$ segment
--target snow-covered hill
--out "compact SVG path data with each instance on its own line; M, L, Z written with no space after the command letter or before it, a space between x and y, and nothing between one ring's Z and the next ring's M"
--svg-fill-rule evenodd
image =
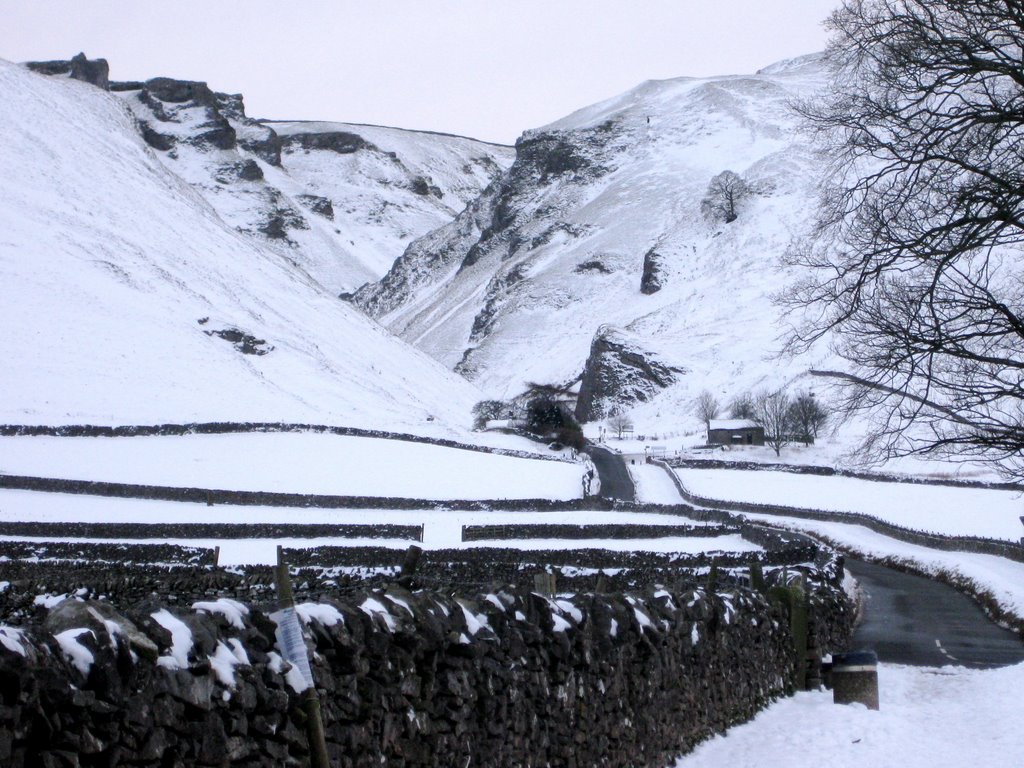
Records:
M335 293L350 291L383 275L411 240L448 222L512 162L513 149L460 137L377 127L327 123L268 123L248 118L241 95L213 92L205 83L156 77L144 82L110 82L110 89L122 99L138 121L141 134L167 167L197 189L227 223L249 234L307 272Z
M449 222L512 164L514 148L486 143L464 137L375 126L322 122L266 122L262 124L274 130L282 140L282 169L308 193L331 201L339 239L372 273L373 281L383 275L412 240Z
M521 136L512 168L451 223L413 243L383 280L358 292L354 301L406 339L496 396L516 395L528 382L566 383L581 376L594 349L614 359L605 377L644 378L643 367L654 360L669 379L645 392L631 385L597 398L587 418L598 418L619 402L632 407L640 396L651 401L634 412L640 426L690 421L695 393L707 387L724 399L744 389L781 385L811 363L807 359L786 367L766 358L781 327L769 297L788 281L777 260L807 221L817 180L814 161L797 130L790 102L825 86L827 65L819 55L773 65L755 75L648 82L627 93ZM739 196L736 220L729 223L702 204L712 180L727 170L736 173L750 194ZM609 356L609 338L620 351Z
M18 423L143 423L196 420L290 420L459 434L478 395L471 385L386 333L309 275L299 259L270 248L241 231L219 203L231 197L185 183L143 139L123 96L74 80L42 76L0 60L0 285L0 357L0 421ZM185 159L199 156L201 148L177 140L178 168L200 168ZM208 151L207 165L242 156L237 149ZM223 130L223 126L190 126L188 133ZM160 128L186 131L184 125L169 121Z

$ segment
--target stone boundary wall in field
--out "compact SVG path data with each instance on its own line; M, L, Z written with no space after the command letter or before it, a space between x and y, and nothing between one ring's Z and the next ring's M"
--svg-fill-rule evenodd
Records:
M102 563L124 566L145 564L204 566L214 564L214 550L208 548L163 544L146 544L109 542L21 541L0 541L0 576L9 581L13 561L88 561L95 564Z
M566 540L601 539L627 540L632 539L652 539L670 537L712 537L740 533L740 526L665 525L602 524L498 524L494 525L462 525L462 541L529 539L562 539Z
M746 461L730 461L711 459L696 459L675 457L666 460L669 465L675 468L708 469L734 469L746 471L771 471L820 476L836 476L875 482L926 485L994 490L1024 491L1024 485L1018 483L977 481L948 478L920 477L873 472L862 472L847 470L826 466L765 463Z
M92 425L0 425L0 436L107 437L180 436L194 434L213 434L305 432L406 441L521 458L575 463L571 458L561 455L552 455L463 443L458 441L410 434L350 427L279 422L199 422L201 423L114 426Z
M528 511L532 512L577 511L581 512L618 510L681 516L697 519L707 519L708 510L696 510L688 504L667 505L626 502L594 496L561 501L542 498L527 499L441 500L395 497L355 496L231 490L187 487L162 486L0 474L0 489L21 490L78 495L194 503L249 506L292 507L383 510Z
M721 512L755 513L829 522L837 522L864 526L875 532L909 543L945 551L955 551L998 556L1024 563L1024 545L1006 541L970 536L948 536L902 527L865 514L828 511L777 505L769 505L707 498L690 493L668 463L652 459L653 464L660 466L670 474L682 498L690 504Z
M613 501L595 498L560 501L545 499L439 500L393 497L310 494L261 491L244 491L190 487L145 485L114 482L64 479L0 474L0 489L6 489L134 499L248 506L410 510L453 509L470 511L496 509L542 511L579 509L584 510L606 510L616 507Z
M705 738L749 718L774 698L791 692L796 661L785 607L749 590L671 592L656 588L633 594L579 594L551 599L525 591L502 589L468 598L437 592L410 592L393 587L299 609L307 618L313 670L321 696L329 752L333 766L540 765L664 766ZM108 602L67 600L16 627L0 627L0 763L8 768L47 766L278 766L306 761L306 743L296 695L275 645L273 621L257 606L208 601L189 607L148 600L122 609ZM850 614L847 598L835 590L817 592L811 601L812 623L834 627L836 639L848 638Z
M98 539L270 539L358 538L422 541L423 525L360 524L222 523L99 523L65 522L53 523L0 521L0 536L14 536L38 539L69 538Z

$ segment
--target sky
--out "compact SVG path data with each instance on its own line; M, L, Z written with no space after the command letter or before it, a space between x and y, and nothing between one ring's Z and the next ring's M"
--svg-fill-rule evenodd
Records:
M263 118L333 120L448 132L509 144L523 131L550 123L580 108L621 93L648 79L750 73L776 61L821 50L828 36L821 23L840 0L457 0L341 0L286 3L279 0L176 0L172 4L141 0L0 0L0 57L12 61L66 59L80 51L109 60L112 80L131 80L162 76L206 81L216 91L244 93L247 115Z

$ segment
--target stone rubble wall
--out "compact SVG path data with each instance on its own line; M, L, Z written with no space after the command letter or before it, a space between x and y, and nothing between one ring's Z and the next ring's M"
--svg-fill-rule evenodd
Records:
M523 590L501 589L470 598L392 588L349 596L314 614L308 625L313 670L321 696L330 756L334 766L520 765L525 766L664 766L705 738L749 718L774 698L791 692L796 661L785 608L748 589L671 591L652 587L634 594L574 594L553 599ZM70 766L274 766L307 764L303 717L274 644L274 623L255 605L177 607L153 598L119 612L109 602L69 600L24 621L19 628L0 627L0 764L9 768ZM849 630L844 596L834 590L819 593L811 605L819 623ZM189 628L192 642L185 665L173 660L181 642L154 617L170 615Z
M37 538L130 539L250 539L254 538L269 539L293 538L298 539L340 538L391 539L422 541L423 525L365 524L241 523L125 523L67 522L53 523L0 521L0 536L15 536Z

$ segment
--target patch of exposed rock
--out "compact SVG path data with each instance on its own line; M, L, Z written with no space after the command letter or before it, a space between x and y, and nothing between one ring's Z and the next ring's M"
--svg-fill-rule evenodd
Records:
M604 325L594 337L584 369L575 415L580 422L591 422L605 417L616 407L630 408L638 403L648 401L661 390L676 382L686 371L680 368L666 365L619 330Z
M640 289L642 293L648 295L655 293L663 287L664 273L663 260L663 256L657 252L653 247L645 254Z
M81 52L69 60L54 60L48 61L26 62L25 66L38 73L50 76L67 76L73 79L89 83L105 90L110 88L108 63L104 58L90 60Z

